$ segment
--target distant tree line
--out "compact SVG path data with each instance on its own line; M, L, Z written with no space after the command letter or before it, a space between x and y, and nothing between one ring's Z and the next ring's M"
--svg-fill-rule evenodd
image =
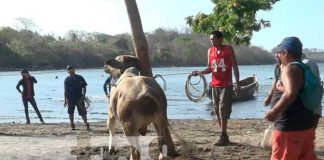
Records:
M38 32L26 29L16 30L9 27L4 27L0 29L0 70L14 70L23 68L27 68L36 70L53 69L62 69L68 64L75 65L80 68L93 68L102 67L106 60L122 54L133 54L131 39L130 34L119 34L113 36L101 33L88 33L81 31L70 31L63 37L56 37L53 35L40 35ZM207 59L206 55L210 44L208 35L191 33L190 31L181 32L175 30L158 28L151 33L146 33L149 48L150 60L153 67L174 66L202 66L206 65ZM271 64L275 63L274 55L267 51L259 47L242 45L233 45L236 56L239 64L249 65L256 64ZM316 57L320 62L324 62L323 51L306 49L307 53L311 58Z

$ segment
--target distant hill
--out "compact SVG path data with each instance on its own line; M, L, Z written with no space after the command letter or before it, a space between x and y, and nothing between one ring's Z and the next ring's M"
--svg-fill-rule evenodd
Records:
M93 68L102 67L106 60L122 54L134 54L132 47L131 37L129 34L109 35L101 33L88 33L81 31L70 31L63 37L57 37L53 35L40 35L39 33L28 30L22 30L18 31L9 27L5 27L0 29L0 70L15 70L23 68L27 68L31 70L58 69L62 69L69 64L75 65L80 68ZM150 33L146 33L149 49L150 62L153 67L174 66L202 66L206 65L207 59L207 51L210 46L210 41L207 35L191 33L190 31L184 32L159 28ZM259 47L242 45L233 45L234 51L239 65L247 65L270 64L277 63L273 54ZM305 49L304 52L310 58L318 62L324 62L324 58L323 51L314 49Z
M308 58L313 60L318 63L324 63L324 50L312 49L307 49L307 48L303 50L303 54L304 52L305 54Z

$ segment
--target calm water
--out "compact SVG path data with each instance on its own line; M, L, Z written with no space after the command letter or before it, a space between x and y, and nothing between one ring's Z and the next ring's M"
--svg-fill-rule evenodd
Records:
M166 81L167 87L165 92L168 100L168 119L214 119L210 112L211 103L208 98L199 103L195 103L188 100L186 96L184 87L189 73L193 70L200 70L205 67L175 67L171 68L153 68L153 74L161 74ZM39 108L46 122L68 122L67 109L63 107L64 87L64 78L68 75L65 70L53 70L49 71L43 71L29 72L36 78L38 82L35 86L35 97ZM249 66L239 66L241 79L255 74L259 82L259 90L256 94L255 99L242 102L234 102L233 107L232 118L263 118L264 113L269 109L263 106L263 99L267 94L272 82L273 70L274 65L253 65ZM0 123L9 122L25 122L24 108L22 104L20 95L17 91L15 87L18 81L21 77L19 71L13 72L0 72L0 84L1 88L0 95L1 110L0 115ZM87 95L93 101L91 108L88 113L89 121L97 121L106 120L108 101L104 94L102 87L107 75L100 69L85 69L83 70L76 70L77 74L81 74L86 80L88 84L87 89ZM34 123L39 121L31 106L29 106L31 122ZM324 70L324 64L319 64L320 70ZM80 121L80 118L76 112L75 120ZM206 75L206 79L210 80L210 75ZM58 75L58 79L54 78ZM162 80L158 81L162 84Z

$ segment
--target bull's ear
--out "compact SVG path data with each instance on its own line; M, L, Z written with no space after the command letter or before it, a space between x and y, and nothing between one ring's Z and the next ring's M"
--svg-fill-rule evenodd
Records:
M115 59L110 59L106 61L105 64L117 69L121 69L123 65L121 65L123 64Z

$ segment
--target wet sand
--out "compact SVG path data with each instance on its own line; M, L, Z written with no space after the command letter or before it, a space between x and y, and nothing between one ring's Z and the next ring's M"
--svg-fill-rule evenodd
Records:
M52 123L43 125L36 123L28 125L24 124L0 124L0 159L56 159L80 159L84 160L107 159L129 159L129 148L118 123L116 130L117 146L118 152L113 156L109 156L107 153L109 138L109 134L106 127L106 122L91 123L91 131L87 132L83 123L76 123L76 130L69 130L69 123ZM207 160L212 159L229 160L247 160L245 159L258 160L269 159L271 150L261 147L260 145L265 129L270 123L262 119L231 119L229 123L228 133L230 138L231 144L227 146L217 147L212 145L220 134L220 130L215 121L207 120L170 120L171 132L177 151L183 155L177 159L184 159ZM158 154L156 134L152 126L150 126L148 133L145 137L140 137L142 159L157 159ZM316 148L316 154L319 159L324 159L324 122L322 118L317 129L315 142Z

